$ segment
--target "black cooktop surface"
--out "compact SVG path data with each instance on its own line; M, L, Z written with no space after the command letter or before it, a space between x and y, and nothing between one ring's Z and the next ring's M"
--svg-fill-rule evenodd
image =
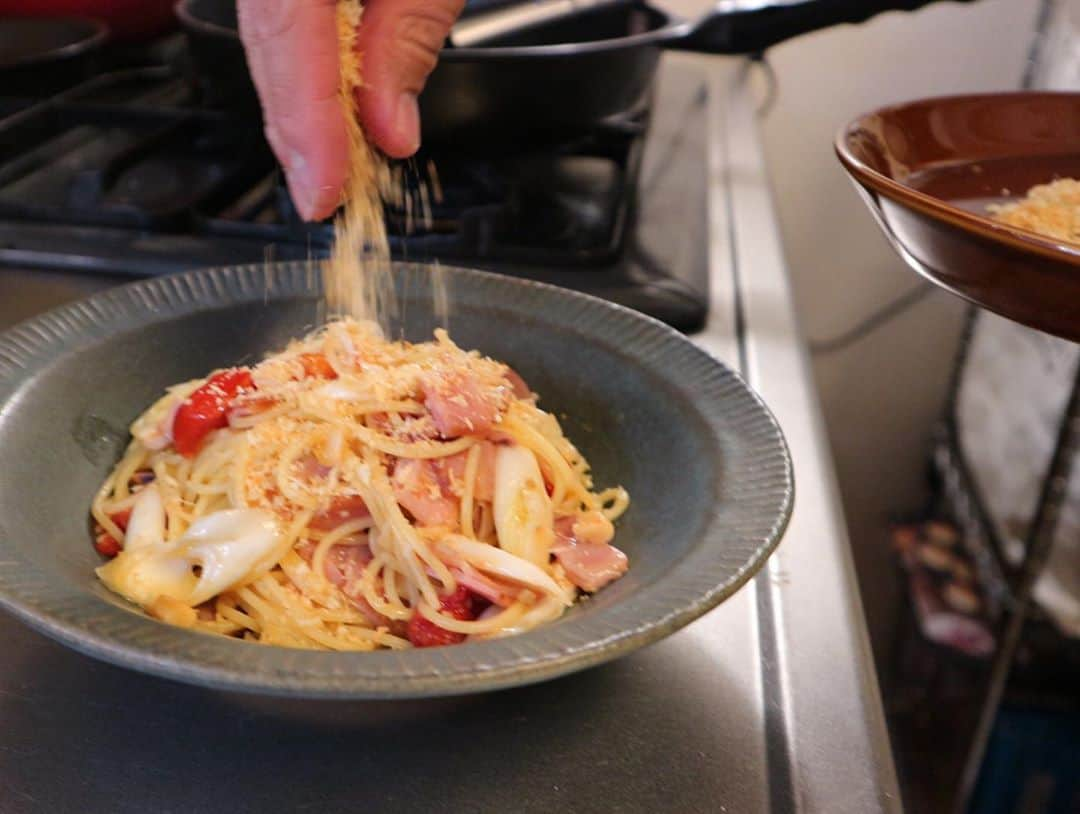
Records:
M238 111L205 108L176 60L157 56L179 50L156 49L153 57L116 64L58 94L0 98L0 265L139 276L167 273L204 266L323 256L333 240L330 224L303 224L296 216L257 119ZM395 257L482 268L572 287L639 309L688 332L702 327L707 301L706 85L699 71L682 65L665 65L647 106L610 121L586 138L543 152L485 158L422 154L401 166L403 201L388 207L387 220Z

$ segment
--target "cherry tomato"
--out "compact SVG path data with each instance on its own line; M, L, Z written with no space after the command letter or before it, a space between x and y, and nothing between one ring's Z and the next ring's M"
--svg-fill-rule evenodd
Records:
M419 612L415 612L408 623L407 638L416 647L444 646L461 643L466 638L465 634L444 629L425 618ZM476 618L477 597L463 585L459 585L455 592L442 598L441 603L441 612L456 619L463 620L472 620Z
M172 430L174 448L183 456L192 457L197 453L204 439L211 431L227 426L229 405L232 399L242 392L255 389L250 370L237 368L215 374L185 400L176 412Z
M113 513L109 515L110 519L123 531L126 531L132 512L132 508L127 508Z
M297 357L303 367L306 377L311 378L336 379L338 375L332 366L324 355L316 353L303 353Z
M122 549L121 543L103 530L95 539L94 546L98 553L104 556L112 558L118 555Z
M116 539L106 532L101 525L95 523L94 528L95 539L94 546L98 553L107 557L115 557L122 549L122 542ZM118 526L121 531L126 531L133 510L129 508L110 514L110 519Z

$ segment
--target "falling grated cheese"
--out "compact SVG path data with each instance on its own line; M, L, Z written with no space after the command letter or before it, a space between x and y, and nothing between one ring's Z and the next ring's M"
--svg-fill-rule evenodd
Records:
M383 324L395 313L394 291L390 271L389 246L385 224L383 201L389 197L391 174L386 157L368 141L359 124L355 91L363 86L362 55L356 48L356 32L364 11L360 0L339 0L337 6L340 76L339 97L344 110L349 152L349 168L342 196L343 209L335 220L335 239L330 259L324 268L324 284L330 316L350 316Z

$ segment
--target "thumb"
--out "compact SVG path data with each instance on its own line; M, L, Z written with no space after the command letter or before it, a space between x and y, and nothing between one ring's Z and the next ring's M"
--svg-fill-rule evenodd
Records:
M390 157L402 158L412 155L420 146L420 122L417 98L435 64L445 39L464 5L465 0L368 0L357 35L357 46L362 54L363 87L357 91L357 100L361 123L368 136Z

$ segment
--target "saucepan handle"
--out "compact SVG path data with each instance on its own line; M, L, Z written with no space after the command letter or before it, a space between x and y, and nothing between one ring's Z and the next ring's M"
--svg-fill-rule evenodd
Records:
M843 23L860 23L882 12L893 10L911 11L930 4L936 0L785 0L720 0L709 14L682 30L681 34L664 42L665 47L712 54L739 54L756 53L778 43L812 31Z
M446 42L449 47L465 47L482 46L507 35L527 30L532 27L578 16L606 6L632 5L634 0L484 0L478 7L474 7L477 0L472 1L453 28Z

